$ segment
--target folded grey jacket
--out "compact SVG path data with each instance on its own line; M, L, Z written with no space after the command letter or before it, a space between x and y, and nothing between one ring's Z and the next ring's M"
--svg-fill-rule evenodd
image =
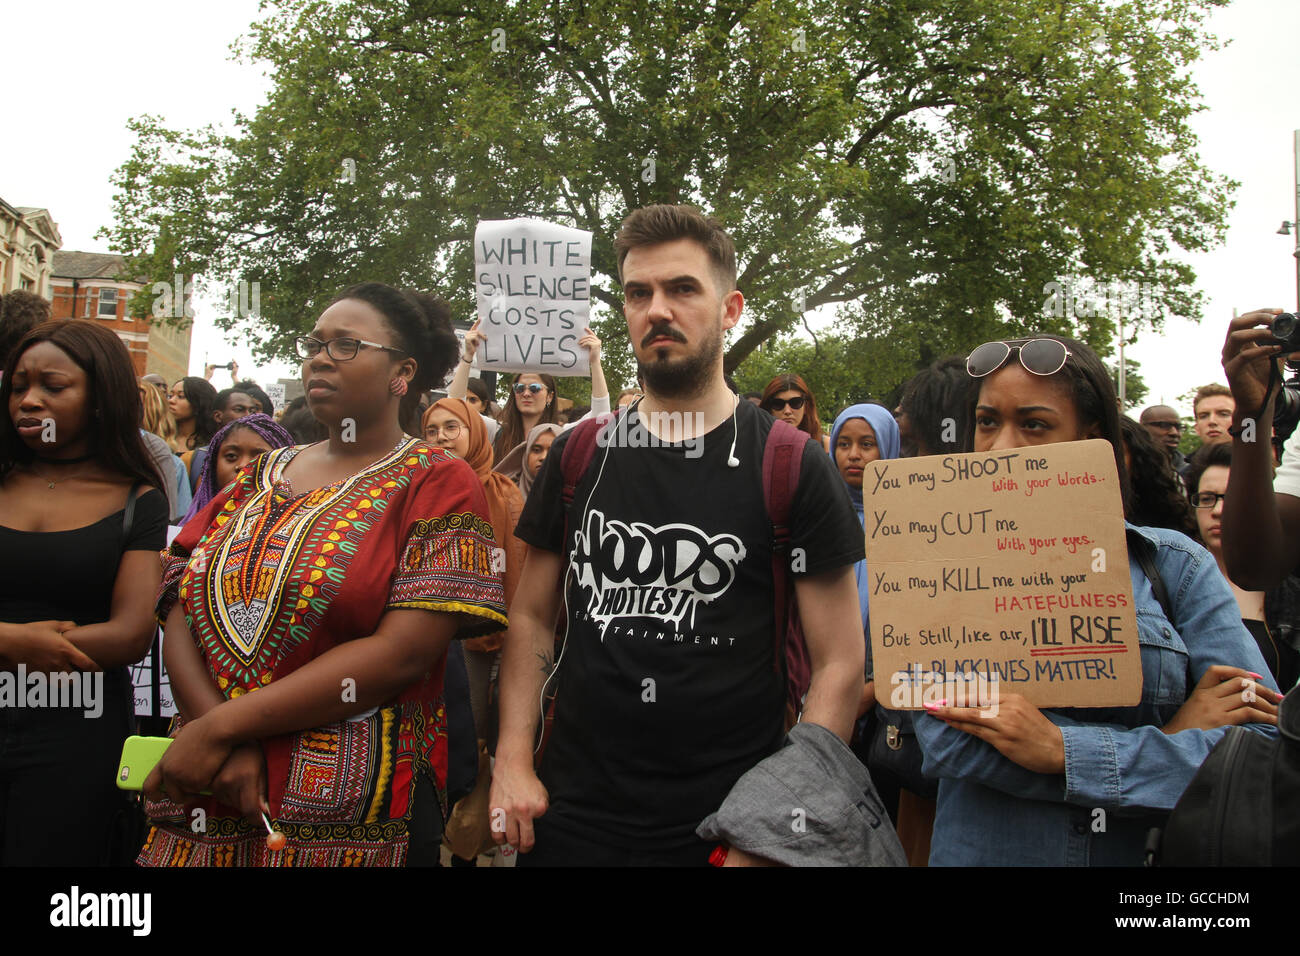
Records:
M837 735L820 725L799 723L792 728L781 748L740 777L719 809L697 826L697 835L708 841L718 841L775 862L792 866L907 866L905 854L866 768Z

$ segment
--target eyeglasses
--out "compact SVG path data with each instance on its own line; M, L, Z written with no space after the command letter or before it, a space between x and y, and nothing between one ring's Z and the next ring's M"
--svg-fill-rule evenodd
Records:
M1166 421L1150 421L1145 423L1146 426L1165 430L1171 430L1181 432L1183 428L1182 422Z
M966 363L968 374L976 378L986 377L1001 368L1014 352L1018 353L1020 363L1027 371L1040 376L1051 376L1063 368L1071 354L1064 344L1054 339L1039 338L1035 339L1018 339L985 343L971 352Z
M295 338L295 350L298 356L304 360L314 358L323 348L329 357L337 361L347 361L355 358L361 346L396 352L400 354L408 354L403 350L356 338L342 337L323 342L310 336L300 336Z
M461 433L463 427L460 423L452 421L442 426L430 425L425 431L425 436L427 440L436 441L441 437L451 441L455 441Z
M1225 494L1209 492L1199 492L1189 496L1193 507L1200 509L1213 509L1219 501L1227 499Z
M541 392L546 387L542 384L538 383L517 383L512 386L515 395L521 395L526 390L535 395Z
M772 411L782 411L787 405L794 410L799 410L805 405L805 396L797 396L787 400L783 400L778 398L772 398L767 401Z

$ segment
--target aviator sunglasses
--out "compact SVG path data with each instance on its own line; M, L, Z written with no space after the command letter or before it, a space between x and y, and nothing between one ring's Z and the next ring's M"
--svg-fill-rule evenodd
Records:
M792 409L797 410L802 408L805 403L805 396L797 396L788 400L784 400L777 398L772 398L767 401L771 411L782 411L787 405Z
M1039 338L989 342L979 346L971 352L967 359L966 366L969 375L976 378L986 377L1001 368L1009 359L1013 352L1017 353L1021 365L1030 373L1041 376L1049 376L1057 373L1063 368L1071 354L1064 344L1054 339Z

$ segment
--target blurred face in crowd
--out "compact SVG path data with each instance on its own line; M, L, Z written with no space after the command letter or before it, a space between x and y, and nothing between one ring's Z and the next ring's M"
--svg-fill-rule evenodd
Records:
M1235 407L1234 400L1229 396L1216 395L1204 398L1195 406L1195 430L1205 444L1231 442L1231 437L1226 431L1230 425Z
M1223 499L1217 499L1212 508L1197 507L1194 509L1201 538L1207 548L1217 556L1222 552L1221 526ZM1227 467L1215 465L1206 468L1199 481L1197 492L1225 494L1228 486L1230 471Z
M512 393L519 411L524 417L535 416L540 416L553 397L552 393L542 381L539 375L532 373L523 373L517 377L516 381L512 387ZM524 386L522 392L517 388L520 384ZM531 385L539 385L540 389L533 389Z
M193 409L185 394L182 380L178 380L171 388L168 394L168 404L174 418L178 423L190 420L194 415Z
M1173 449L1177 448L1181 437L1182 429L1182 423L1176 411L1169 406L1156 406L1145 410L1141 417L1141 423L1148 431L1157 444Z
M535 478L549 452L555 437L554 433L547 431L540 434L527 450L526 466L531 477Z
M858 489L862 488L864 470L867 464L880 458L880 452L873 429L864 419L854 418L844 422L836 436L835 455L836 464L844 481L850 486Z
M213 416L219 426L234 420L260 411L260 402L243 392L234 392L229 395L225 407L214 412Z
M1012 362L982 380L975 413L975 431L974 450L980 452L1100 437L1100 428L1095 424L1085 425L1080 419L1066 380L1060 375L1040 376L1030 373L1017 362Z
M431 443L446 450L453 455L462 459L466 458L470 441L469 430L461 420L448 409L439 407L429 414L425 427L425 439Z
M236 427L227 434L222 444L215 466L216 483L218 488L225 488L233 481L239 469L261 455L271 450L271 446L259 435L248 427Z
M634 247L627 252L623 265L624 314L628 324L629 338L649 389L659 395L690 397L700 392L721 370L723 331L736 326L743 308L743 296L736 290L721 290L706 248L694 239L685 238L653 245Z
M799 390L786 390L775 394L769 400L767 408L776 418L784 421L793 426L798 427L801 423L806 412L806 397ZM799 407L795 408L793 403L797 403Z
M472 391L468 391L464 399L470 410L482 414L486 412L478 395Z
M37 454L52 457L70 457L87 451L90 446L89 424L92 416L88 406L90 384L85 371L62 349L51 342L43 341L31 346L20 355L13 377L8 412L21 440Z

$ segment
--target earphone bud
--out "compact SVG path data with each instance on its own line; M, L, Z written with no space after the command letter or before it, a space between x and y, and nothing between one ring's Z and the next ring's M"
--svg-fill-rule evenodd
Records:
M736 417L740 399L738 395L733 406L733 438L727 462L728 467L733 468L739 467L741 461L735 456L735 451L738 434L738 429L736 421Z

